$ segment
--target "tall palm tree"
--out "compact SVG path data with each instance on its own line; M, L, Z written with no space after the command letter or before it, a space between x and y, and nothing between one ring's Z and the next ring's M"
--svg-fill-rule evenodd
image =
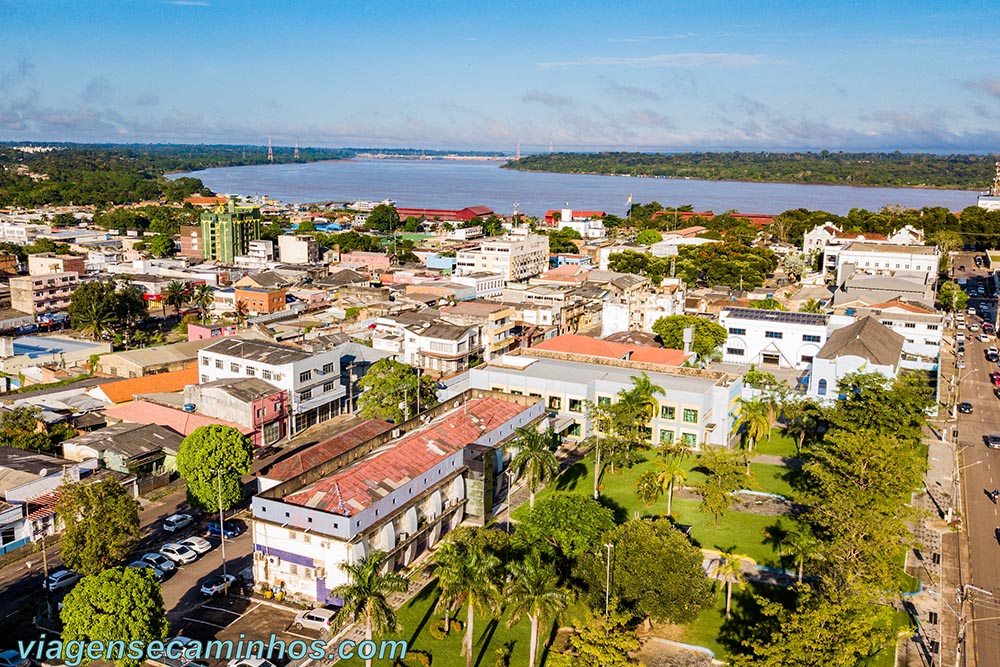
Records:
M613 435L614 423L614 414L611 405L602 405L598 403L587 402L587 417L594 433L583 443L591 445L595 452L595 464L593 486L593 497L596 501L599 497L599 484L602 473L602 457L605 441Z
M162 297L165 304L174 307L175 311L175 315L179 315L181 307L188 301L188 288L183 282L175 280L171 282L164 288Z
M630 378L633 386L628 392L633 394L637 399L637 403L643 407L648 414L647 420L654 418L658 407L658 403L655 399L655 395L665 395L663 387L653 384L645 371L639 376L633 376Z
M821 304L815 299L808 299L800 305L798 311L804 313L821 313L823 312Z
M786 420L785 433L795 439L797 454L801 455L807 439L816 438L822 419L822 408L813 401L809 400L800 400L787 403L783 410Z
M202 284L195 287L191 300L195 306L199 308L201 320L204 324L207 318L207 313L214 301L214 291L208 284Z
M81 310L74 314L72 325L77 329L94 340L100 340L109 332L113 330L116 319L115 313L102 301L92 300L87 302Z
M560 585L554 568L548 564L543 564L537 552L533 551L522 560L509 564L510 576L505 593L506 606L509 612L508 627L513 626L525 616L529 618L531 629L529 649L529 667L534 667L536 663L539 635L539 627L541 619L552 618L566 608L569 597L568 591Z
M441 594L438 604L449 609L459 605L466 605L467 617L462 653L466 658L467 667L472 667L475 610L496 614L501 596L500 585L502 566L500 559L476 543L469 543L451 550L440 549L432 556Z
M382 572L382 562L386 556L385 552L374 550L357 563L342 563L341 568L348 576L350 582L334 588L334 593L343 599L344 605L342 612L351 616L355 622L363 618L366 639L371 641L374 632L383 633L396 631L399 626L398 618L387 598L392 593L408 591L409 582L397 572ZM371 667L372 659L366 659L366 667Z
M687 472L683 467L679 457L672 457L658 466L659 470L656 474L656 478L662 490L666 492L668 500L667 516L672 515L672 496L677 484L684 482L687 478Z
M790 556L795 564L797 569L797 580L800 584L803 579L805 562L813 558L820 547L820 542L808 531L803 529L798 531L793 532L788 535L781 549L781 555Z
M516 434L509 444L510 448L517 450L511 461L511 468L516 475L527 474L530 504L533 509L536 490L541 484L554 478L558 471L558 463L554 455L549 448L553 436L552 431L541 432L533 427L521 427L516 429Z
M638 476L636 480L635 485L635 493L638 498L647 509L657 502L664 489L659 481L657 473L652 471L648 471Z
M745 450L745 458L748 475L750 471L749 464L751 455L756 444L770 432L769 414L770 410L765 402L758 400L748 400L740 399L740 413L733 425L733 433L742 431L741 443Z
M249 306L247 302L243 300L237 300L235 304L235 316L240 327L244 327L249 317Z
M742 560L747 558L730 553L720 551L718 563L712 569L712 576L724 581L726 586L726 618L730 618L732 586L736 583L742 591L745 585L745 577L742 570Z

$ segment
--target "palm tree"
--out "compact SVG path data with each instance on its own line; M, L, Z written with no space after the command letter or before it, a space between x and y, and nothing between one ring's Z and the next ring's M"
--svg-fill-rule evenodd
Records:
M822 313L823 311L820 303L815 299L808 299L800 305L798 311L804 313Z
M522 560L511 563L509 568L510 574L505 597L509 614L507 625L511 627L527 615L530 621L529 667L535 667L538 647L540 621L545 618L552 618L566 608L569 596L568 591L560 585L554 568L548 564L543 564L537 552L533 551Z
M638 476L636 480L635 485L635 492L638 498L647 509L657 502L664 489L659 481L657 473L652 471L648 471Z
M107 307L103 301L91 300L86 303L82 310L75 314L73 326L96 341L101 339L114 328L116 320L115 313Z
M783 411L787 421L784 432L795 439L797 454L801 455L807 439L816 437L822 418L822 408L811 400L790 401L785 407Z
M447 609L464 604L468 610L462 653L466 658L467 667L472 667L475 610L497 614L500 595L501 561L476 543L469 543L461 547L456 546L452 549L441 548L434 554L433 559L441 593L438 604Z
M375 550L356 563L342 563L341 568L348 576L350 582L334 588L334 593L343 599L344 605L342 612L351 616L355 622L363 618L366 639L371 642L374 632L383 633L397 631L399 624L395 611L387 600L388 594L408 591L409 583L401 574L394 572L382 572L382 562L386 556L385 552ZM366 667L371 667L371 658L366 660Z
M632 394L637 398L637 403L645 408L648 414L647 420L654 418L658 407L658 403L655 399L655 395L665 395L665 390L652 382L644 371L640 376L633 376L630 378L633 384L632 389L627 391Z
M179 316L181 307L188 301L188 288L183 282L175 280L171 282L164 288L162 297L165 304L173 306L175 310L175 314Z
M683 468L680 458L674 457L660 464L660 469L656 477L661 489L667 493L668 501L667 516L670 516L672 512L672 495L677 484L681 483L687 479L687 471Z
M243 300L237 300L235 304L235 315L238 323L241 327L245 325L249 317L249 306L247 302Z
M742 591L745 585L745 577L742 570L742 559L750 560L748 558L725 552L720 552L718 563L712 568L712 576L720 579L726 583L726 618L730 618L732 588L733 584L738 585Z
M516 429L516 434L508 446L517 450L511 461L511 468L518 477L523 473L527 473L530 505L533 509L536 490L541 484L554 478L558 471L558 463L554 455L549 448L549 444L552 440L552 431L541 432L532 427L528 428L521 427Z
M800 584L803 580L804 568L804 563L813 558L820 546L820 542L809 532L805 529L789 533L781 550L781 555L792 557L797 569L797 580Z
M201 320L204 324L207 318L207 312L214 301L214 291L208 284L202 284L195 287L194 292L191 299L195 306L199 308Z
M740 399L740 413L733 425L733 432L742 431L741 442L745 449L745 458L748 475L750 471L749 464L752 451L761 438L770 432L769 407L765 402L758 400L749 400Z

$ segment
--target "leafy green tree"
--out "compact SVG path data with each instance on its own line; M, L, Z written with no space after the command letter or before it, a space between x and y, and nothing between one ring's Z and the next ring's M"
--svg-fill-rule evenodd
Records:
M542 432L533 427L518 427L515 432L515 437L508 443L508 448L516 451L511 460L511 469L519 478L522 474L527 475L530 507L534 507L535 495L539 487L544 483L554 478L558 472L558 463L550 448L554 438L552 431Z
M938 301L942 308L950 312L962 311L967 307L969 296L957 283L950 281L945 281L939 286L938 297Z
M418 406L422 411L438 404L434 380L424 375L419 375L416 369L405 364L386 358L373 364L359 384L364 390L358 401L359 413L362 417L370 419L381 419L399 423L418 414Z
M958 250L962 248L964 241L961 233L953 230L940 230L930 235L928 239L930 243L938 247L941 251L942 255L946 257L949 253Z
M791 557L797 569L797 581L801 584L803 580L805 563L815 557L821 545L819 541L815 538L807 528L803 528L788 534L781 547L780 551L781 555Z
M71 296L68 310L71 326L96 340L108 337L111 331L121 332L124 336L129 336L138 322L146 313L145 301L140 290L129 282L129 278L126 276L118 280L94 281L81 284L76 288Z
M647 471L638 476L634 485L634 489L637 497L644 507L648 508L657 502L663 491L663 487L659 481L657 473L651 471Z
M838 383L838 391L842 398L837 402L835 410L826 411L825 415L830 427L849 432L868 430L879 433L894 433L898 438L913 442L919 441L926 419L926 409L933 404L933 392L920 375L901 375L893 381L878 373L866 373L858 372L844 376Z
M84 575L93 575L126 562L137 545L141 533L138 511L138 504L116 479L105 479L99 482L88 484L73 483L65 485L55 508L57 516L65 527L61 543L61 557L65 564Z
M13 406L0 412L0 442L3 446L24 449L39 449L31 444L38 442L32 436L36 434L45 435L39 431L43 431L42 409L33 405L24 404ZM46 435L44 445L41 449L48 449L50 444Z
M683 466L679 457L674 456L659 464L656 474L656 479L663 491L667 493L667 516L672 515L672 496L677 484L683 483L687 478L687 472Z
M795 439L797 455L801 455L807 441L811 443L817 441L820 436L820 431L825 422L824 410L815 402L809 399L802 399L787 402L783 408L783 414L786 422L785 433Z
M798 308L798 312L807 313L822 313L823 309L819 301L810 298L803 302Z
M214 424L197 428L182 441L177 457L177 468L180 475L187 483L188 499L192 506L211 512L219 512L220 494L223 511L230 509L243 498L243 487L241 477L250 471L253 461L253 446L248 437L233 427Z
M367 217L366 226L368 229L375 230L384 234L393 232L400 228L400 218L398 212L394 206L386 204L377 204Z
M555 554L558 560L574 561L586 553L598 548L602 535L614 526L613 512L595 500L578 494L556 491L541 498L517 524L517 529L514 536L515 542L526 548L540 548L548 550Z
M179 316L180 310L189 299L189 290L187 285L183 282L176 280L169 282L164 288L162 295L164 305L171 306L175 309L175 315Z
M150 253L155 257L159 258L172 256L176 253L176 248L172 237L163 234L159 234L153 238L149 245Z
M279 236L285 233L280 221L274 220L263 226L261 231L260 238L262 240L269 240L276 244Z
M553 566L543 563L538 553L533 551L527 554L524 559L514 561L508 565L509 575L507 585L504 591L504 600L508 617L507 626L511 627L527 615L530 623L529 667L535 667L538 647L540 623L543 619L552 619L566 608L569 598L569 592L559 584Z
M371 641L374 633L386 633L398 630L399 622L396 613L388 599L392 593L407 592L410 583L402 575L393 571L383 572L383 564L386 554L376 549L356 563L342 563L340 567L348 576L349 582L334 588L334 594L344 599L344 606L341 613L350 617L356 622L363 620L366 640ZM371 667L372 662L370 658L366 660L366 667Z
M202 284L196 286L191 297L191 302L200 310L200 318L202 322L206 321L208 312L215 300L214 293L214 289L210 286L206 284Z
M782 303L772 297L768 297L764 299L757 299L749 301L749 307L763 310L782 311L788 310Z
M306 220L299 223L296 231L304 233L313 232L317 230L316 226L314 222L310 220Z
M745 575L742 569L743 560L751 560L746 557L720 551L718 560L712 569L712 575L725 583L726 589L726 606L725 611L726 619L730 618L732 590L733 585L738 585L742 591L745 585Z
M636 238L636 243L641 246L648 246L663 240L662 236L657 230L647 229L640 232L639 233Z
M787 274L797 280L803 276L807 271L808 265L805 258L802 254L797 253L786 256L782 262L782 267Z
M634 632L627 629L628 615L617 611L612 611L607 619L602 616L596 616L585 623L578 620L572 622L576 632L568 638L570 653L550 655L546 663L552 667L630 667L634 664L629 655L639 649L639 641Z
M709 359L714 353L717 348L725 342L728 336L727 330L717 323L691 315L674 315L660 318L654 323L652 329L659 337L664 346L671 349L684 349L683 333L686 328L693 327L692 351L701 359Z
M115 567L83 578L65 597L60 615L63 624L62 635L64 646L69 646L71 642L102 643L105 647L120 644L127 646L134 641L146 644L167 639L168 627L160 585L148 568ZM125 650L113 662L119 667L138 667L145 661L128 657ZM89 664L92 658L84 655L81 664ZM67 653L66 658L74 657Z
M770 429L769 411L767 404L760 400L747 400L740 398L739 403L739 412L733 424L733 432L741 434L741 443L745 450L745 457L747 474L750 473L750 458L757 444L762 438L769 437Z
M720 519L730 507L732 502L732 493L745 485L745 474L744 465L739 459L739 454L725 449L706 448L701 457L698 467L706 471L706 478L699 488L702 498L699 509L703 512L712 514L717 527Z
M620 610L660 622L683 624L693 621L702 610L711 604L712 586L703 569L701 551L666 519L647 520L641 519L629 521L610 530L601 541L612 544L610 597L616 599ZM592 603L603 608L606 576L606 552L602 550L586 554L581 560L578 571L590 594Z

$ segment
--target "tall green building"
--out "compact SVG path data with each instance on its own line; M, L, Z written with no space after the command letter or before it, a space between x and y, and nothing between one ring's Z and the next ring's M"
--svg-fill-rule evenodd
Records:
M202 244L202 256L206 259L229 263L233 262L235 257L247 254L249 241L260 238L262 223L262 219L259 207L236 206L231 198L228 203L210 211L202 212L200 220Z

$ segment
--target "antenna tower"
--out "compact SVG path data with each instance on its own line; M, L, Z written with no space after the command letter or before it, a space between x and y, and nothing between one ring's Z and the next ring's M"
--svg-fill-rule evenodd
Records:
M272 141L270 137L268 139L268 153L267 158L269 162L273 162L274 160Z
M553 153L553 144L550 140L549 148L548 153L549 151L549 154Z
M992 187L989 194L992 196L1000 196L1000 160L996 164L996 168L995 175Z
M521 148L520 141L517 145L515 160L520 160L521 158Z
M296 143L294 147L294 151L293 158L297 160L300 157L298 144Z

